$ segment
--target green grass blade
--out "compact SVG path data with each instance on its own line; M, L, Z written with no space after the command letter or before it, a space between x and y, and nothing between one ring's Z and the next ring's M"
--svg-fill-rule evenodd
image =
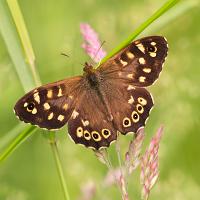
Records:
M49 132L49 140L51 147L54 157L54 158L56 165L59 177L59 178L63 192L64 196L66 200L70 200L70 197L68 191L67 186L64 175L64 171L62 166L59 153L56 142L55 133L56 132Z
M16 138L19 134L21 132L25 129L26 125L23 123L19 123L18 125L11 129L8 133L4 134L4 136L0 138L0 151L4 149L8 144Z
M119 51L130 43L142 32L152 23L162 15L168 11L171 8L179 2L181 0L169 0L150 17L145 21L137 28L136 29L126 40L121 43L114 49L104 58L102 60L100 63L101 64L108 60L111 57Z
M32 47L31 42L29 38L28 32L26 28L25 24L20 8L18 4L18 1L14 0L7 0L8 5L14 21L23 47L25 54L26 57L32 72L33 77L36 84L36 85L40 85L40 81L35 66L35 57L34 52Z
M8 145L0 156L0 162L2 162L4 160L15 150L27 139L36 131L36 127L32 126L30 126L23 131L15 138L13 142L12 142Z
M175 7L169 10L167 15L164 15L159 18L162 20L159 20L154 23L144 31L145 35L148 35L152 33L152 31L156 32L158 30L162 28L162 27L169 26L169 24L177 19L185 13L191 9L192 9L199 5L197 4L199 3L198 0L192 0L188 1L183 1L180 3Z
M0 17L1 21L0 26L0 32L4 40L9 54L12 60L19 78L25 91L27 92L31 89L34 88L35 84L33 78L31 74L31 71L27 65L24 59L24 54L20 45L20 41L18 39L18 35L16 31L15 26L12 21L9 12L7 5L4 1L0 1Z

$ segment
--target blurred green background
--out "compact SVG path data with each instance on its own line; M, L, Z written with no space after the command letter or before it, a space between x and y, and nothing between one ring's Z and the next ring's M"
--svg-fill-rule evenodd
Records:
M183 1L164 15L139 36L158 35L163 35L169 40L169 55L162 73L156 84L149 88L154 97L155 105L146 127L146 133L145 146L147 146L152 136L160 125L164 124L164 136L160 146L160 179L151 193L150 199L177 200L200 199L200 110L200 55L200 28L199 24L200 16L199 1ZM82 73L82 63L89 60L81 47L82 39L79 28L80 22L87 22L98 32L102 41L106 41L104 47L108 52L122 41L139 25L165 2L158 0L127 0L123 1L111 0L55 0L36 0L32 1L18 0L28 30L36 57L36 66L43 84ZM63 196L50 146L43 135L48 133L38 130L35 134L19 147L7 160L0 164L0 200L48 200L63 199ZM96 158L91 150L86 149L71 142L66 133L67 128L65 127L57 132L58 144L71 199L77 199L81 194L80 188L90 180L95 182L97 189L97 193L94 199L120 199L120 194L116 187L105 187L103 183L107 170ZM22 96L24 92L10 58L3 39L0 34L0 142L4 142L9 131L20 123L13 113L13 107L18 98ZM129 179L129 191L130 199L139 199L140 194L139 175L139 170ZM131 137L121 137L122 152L125 152ZM110 150L112 161L116 163L116 155L113 145ZM62 51L68 54L70 58L59 55Z

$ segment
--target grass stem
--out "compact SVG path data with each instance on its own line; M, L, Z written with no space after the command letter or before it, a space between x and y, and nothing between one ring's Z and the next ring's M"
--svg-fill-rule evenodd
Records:
M49 139L51 147L53 154L57 169L59 177L59 178L62 188L65 199L66 200L70 200L70 197L68 192L67 185L65 180L64 173L60 158L59 152L57 146L55 135L55 132L49 132Z
M133 41L137 36L141 33L152 23L162 15L179 2L181 0L168 0L165 4L158 9L155 13L142 23L139 27L135 29L133 33L129 36L115 48L105 57L104 57L100 63L101 64L108 60L111 57L121 50L123 48Z

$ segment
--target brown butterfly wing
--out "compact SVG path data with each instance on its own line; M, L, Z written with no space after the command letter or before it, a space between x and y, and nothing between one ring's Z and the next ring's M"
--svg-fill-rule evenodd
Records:
M98 69L107 79L125 79L131 82L135 86L141 87L145 87L151 85L158 78L167 55L168 45L165 38L160 36L150 36L137 40L133 42L107 61L101 65Z
M76 106L73 112L71 117L68 122L68 132L71 137L75 143L80 144L93 149L99 149L103 147L108 147L112 142L112 141L116 140L117 135L117 131L113 124L113 122L108 119L108 114L103 101L101 97L95 89L88 88L84 90L85 93L79 98L79 102Z
M104 91L104 95L106 96L107 101L112 113L114 126L117 130L123 134L127 134L128 132L132 132L136 133L139 128L145 126L146 120L148 119L151 108L152 110L153 104L153 100L150 93L144 88L134 87L134 85L133 84L129 84L122 80L118 81L114 81L111 79L105 81L101 87L102 87L102 91Z
M147 119L150 111L153 106L153 100L150 93L144 88L141 88L151 85L158 77L162 69L163 64L167 55L168 45L165 38L160 36L151 36L144 38L140 39L133 42L107 61L100 66L97 70L101 73L102 79L106 80L102 86L102 91L104 91L109 103L113 116L114 123L116 127L121 133L125 134L128 132L136 132L140 127L144 126Z
M77 96L81 93L81 87L82 77L74 77L65 80L59 81L52 83L36 88L25 95L20 99L19 99L14 108L14 111L21 121L35 125L39 126L40 128L44 128L50 130L54 129L58 129L65 125L71 115L74 108L77 100Z

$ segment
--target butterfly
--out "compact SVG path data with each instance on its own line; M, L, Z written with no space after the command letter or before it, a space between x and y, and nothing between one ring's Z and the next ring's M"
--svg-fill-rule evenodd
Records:
M150 36L134 41L130 44L121 50L112 57L95 69L91 64L85 63L83 70L83 75L70 78L41 86L34 89L23 96L16 104L14 108L15 113L20 120L45 129L52 130L59 129L68 123L68 133L74 142L96 150L110 146L111 143L117 139L118 132L124 135L130 132L136 133L139 128L144 127L154 103L151 95L146 89L146 87L152 85L159 76L163 66L168 50L168 44L165 38L161 36Z

